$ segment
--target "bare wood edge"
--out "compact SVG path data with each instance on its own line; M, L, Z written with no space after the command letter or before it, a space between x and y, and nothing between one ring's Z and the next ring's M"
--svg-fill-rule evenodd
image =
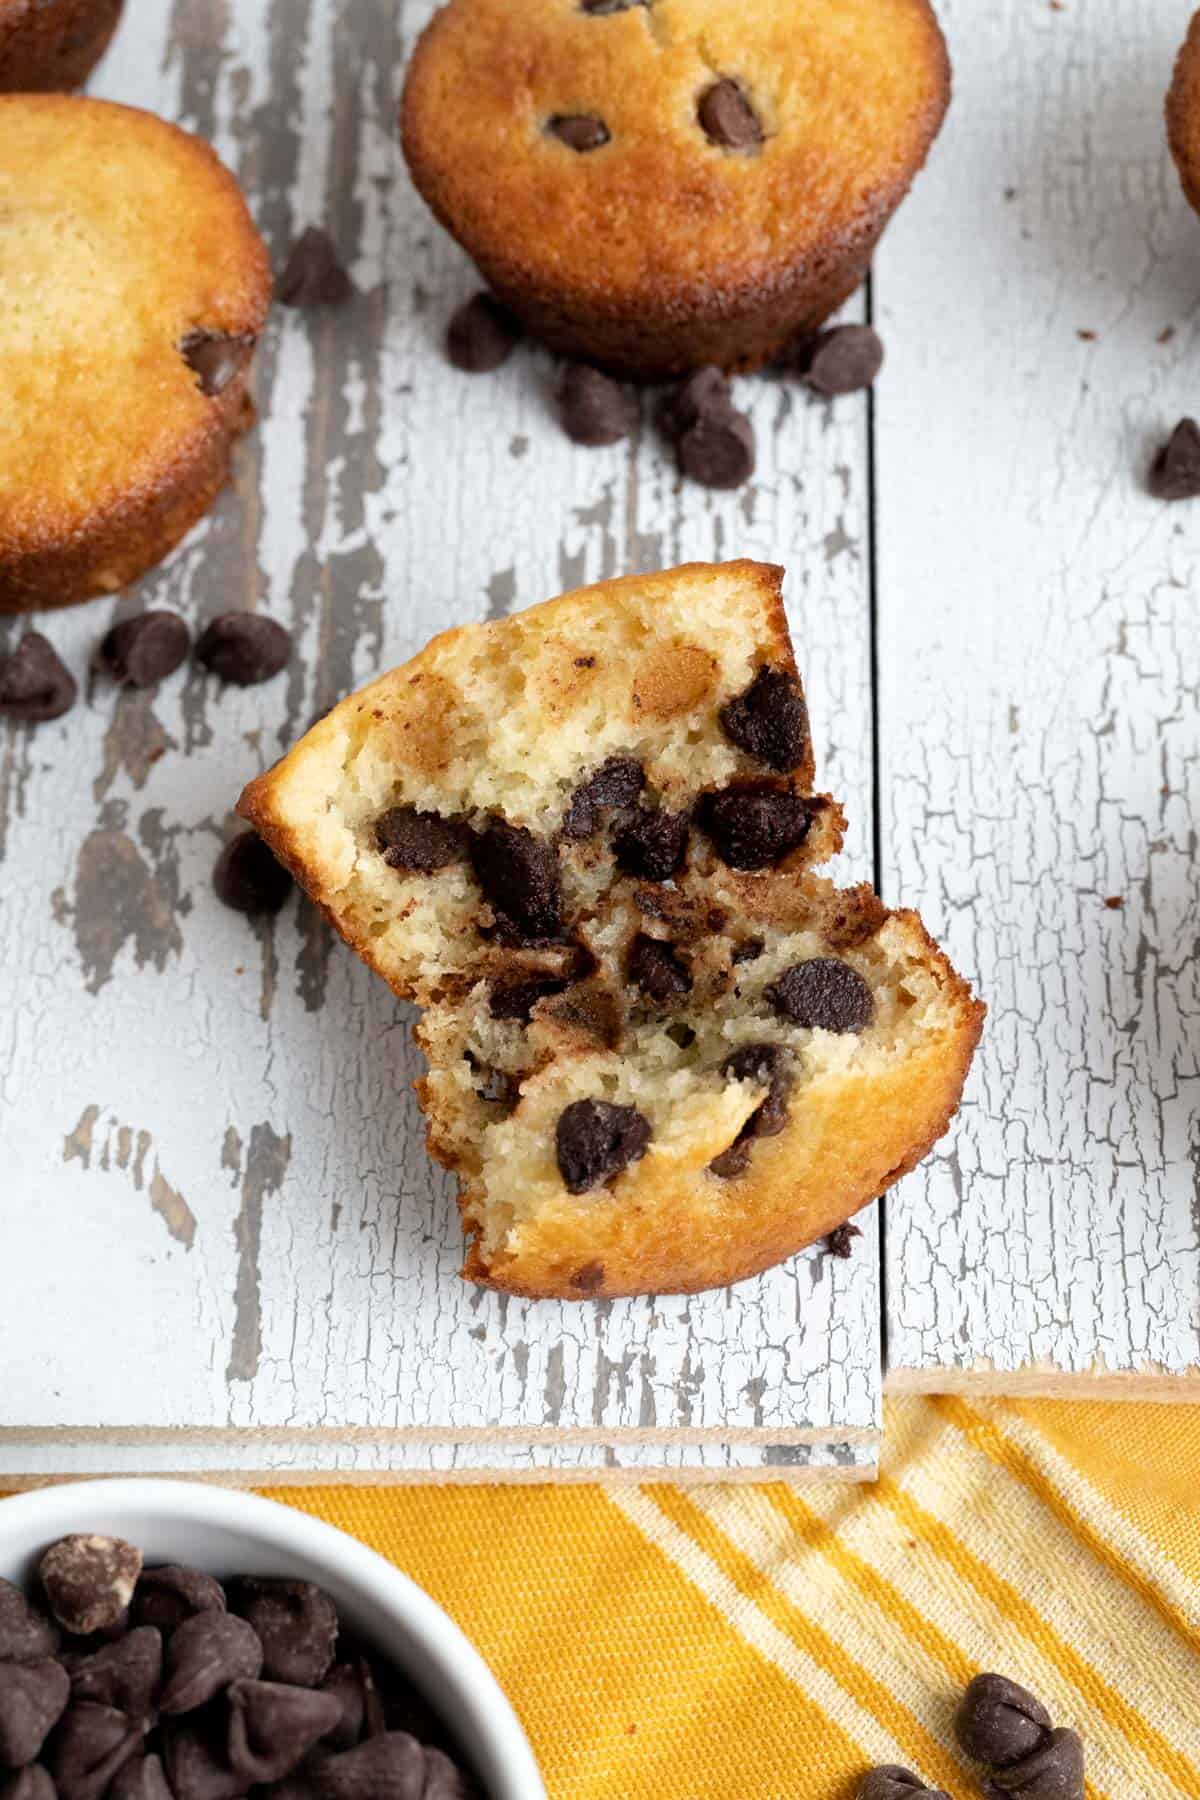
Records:
M1151 1365L1128 1371L1095 1368L1075 1373L1043 1364L1028 1364L1017 1370L1006 1370L982 1363L959 1369L896 1367L884 1372L885 1397L929 1396L949 1394L997 1398L1091 1399L1172 1404L1200 1404L1200 1367L1180 1373Z
M799 1468L783 1465L777 1468L684 1470L664 1468L595 1470L445 1471L343 1471L311 1472L238 1470L218 1473L155 1474L155 1480L198 1481L212 1486L245 1489L315 1488L328 1486L375 1487L554 1485L617 1487L623 1488L667 1484L679 1487L781 1483L796 1487L830 1483L861 1484L875 1481L877 1472L873 1465L839 1465L817 1468ZM0 1494L31 1492L74 1482L131 1478L126 1471L40 1476L0 1476Z
M331 1445L426 1445L434 1447L465 1445L574 1447L596 1445L703 1447L713 1445L756 1445L786 1447L833 1443L871 1447L881 1441L878 1427L801 1427L790 1431L770 1428L680 1428L655 1431L633 1428L578 1428L532 1427L522 1430L499 1427L465 1429L355 1426L319 1428L102 1427L104 1426L0 1426L0 1444L42 1445L89 1444L115 1447L178 1444L192 1449L203 1444L226 1445L250 1442L282 1446Z

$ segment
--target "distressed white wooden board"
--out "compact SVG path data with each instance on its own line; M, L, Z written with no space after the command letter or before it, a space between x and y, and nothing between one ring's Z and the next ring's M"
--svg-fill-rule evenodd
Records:
M1200 808L1200 621L1195 584L1200 509L1152 501L1141 487L1150 452L1178 417L1200 405L1200 223L1184 204L1165 144L1161 105L1191 0L1091 0L1059 10L1022 0L949 0L944 9L956 74L956 103L931 171L879 257L874 291L885 335L910 342L880 390L876 429L885 895L918 904L980 984L992 1011L959 1127L929 1164L886 1200L889 1381L898 1388L986 1385L1009 1391L1080 1391L1200 1398L1200 898L1195 835Z
M879 1310L874 1216L847 1264L810 1253L762 1280L702 1298L557 1307L504 1300L457 1281L460 1240L448 1182L429 1169L410 1083L418 1072L410 1015L302 908L256 930L214 903L209 874L237 791L329 702L449 624L532 601L581 580L685 558L748 553L787 561L792 614L828 779L853 814L848 871L869 874L871 756L865 407L845 404L832 415L768 380L743 384L760 433L760 479L738 496L679 490L652 438L604 453L570 447L549 416L550 359L525 352L500 376L472 381L447 367L438 345L450 309L474 284L464 259L421 209L401 165L392 128L404 50L431 8L331 0L242 8L220 0L141 0L104 67L99 92L147 105L202 132L239 171L276 258L305 223L327 223L350 258L362 297L341 313L275 316L255 364L262 425L241 450L236 488L168 564L129 595L41 621L76 670L112 617L158 603L198 622L233 605L256 603L296 628L298 655L288 676L265 688L225 693L193 674L149 696L97 690L64 722L4 739L0 825L0 1044L6 1268L17 1272L1 1319L3 1472L19 1476L31 1428L92 1428L95 1436L36 1447L37 1473L151 1465L142 1431L180 1431L165 1466L207 1468L214 1429L243 1434L228 1468L263 1469L262 1430L327 1433L321 1467L357 1466L353 1433L447 1432L472 1471L578 1471L580 1450L531 1431L640 1432L621 1459L769 1468L768 1452L837 1464L849 1439L865 1472L879 1422ZM447 1457L416 1438L370 1453L439 1476ZM703 1452L650 1449L680 1429L704 1436ZM299 1473L319 1451L292 1446L274 1473Z

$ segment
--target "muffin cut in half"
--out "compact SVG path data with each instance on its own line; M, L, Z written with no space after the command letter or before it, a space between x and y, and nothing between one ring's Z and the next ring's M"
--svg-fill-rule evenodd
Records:
M107 48L122 13L123 0L28 0L0 0L0 92L68 91L82 85Z
M74 95L0 95L0 371L5 401L0 417L0 613L61 605L118 589L159 561L209 508L228 477L232 444L253 418L246 371L269 307L271 281L267 255L233 178L201 140L143 111Z
M417 1034L430 1068L418 1087L432 1154L458 1174L469 1279L528 1296L570 1298L706 1289L759 1272L834 1229L912 1166L948 1126L980 1031L983 1010L911 912L889 913L866 886L842 892L812 871L840 846L843 818L835 801L812 793L813 751L774 567L738 561L598 583L500 621L446 632L408 663L336 706L277 766L247 787L239 807L360 956L424 1012Z
M703 365L747 369L768 360L796 335L817 328L862 281L879 236L925 160L949 104L950 72L944 40L928 0L521 0L449 0L421 35L406 78L401 111L402 145L415 183L440 221L466 249L497 296L551 347L638 379L667 379Z

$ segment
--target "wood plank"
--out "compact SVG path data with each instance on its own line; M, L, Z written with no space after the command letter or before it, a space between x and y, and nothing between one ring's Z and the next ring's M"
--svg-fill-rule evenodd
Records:
M1200 225L1183 202L1165 145L1161 106L1190 0L1140 7L1104 0L1059 11L1014 0L953 0L944 9L956 72L956 105L932 166L884 248L875 290L892 361L878 393L880 702L886 897L919 905L981 987L992 1011L961 1122L936 1157L886 1200L889 1384L1200 1398L1200 1076L1196 1056L1200 1019L1200 888L1196 882L1198 621L1192 580L1200 512L1153 501L1142 489L1151 449L1181 414L1194 409Z
M651 436L603 453L571 447L548 415L552 362L528 351L495 378L469 380L447 367L438 344L451 308L475 284L464 259L414 197L393 134L403 55L431 4L384 8L374 0L300 0L286 8L235 7L230 0L143 0L104 66L99 92L149 106L209 136L240 174L277 260L304 224L326 223L349 257L361 297L340 313L274 316L255 364L261 425L242 450L234 489L167 565L126 596L49 619L45 629L77 670L110 619L152 604L176 607L195 624L234 605L257 605L295 627L299 654L286 679L261 689L223 693L194 673L156 693L115 696L102 685L63 723L6 736L2 778L5 926L0 954L7 1180L6 1251L22 1282L6 1312L1 1470L7 1477L119 1466L250 1469L386 1467L441 1477L448 1463L413 1433L443 1430L474 1472L577 1471L580 1452L552 1432L597 1431L589 1465L772 1467L769 1457L870 1467L880 1410L877 1244L873 1220L849 1263L810 1253L757 1282L699 1298L560 1307L506 1300L459 1283L460 1238L448 1182L429 1169L411 1083L419 1071L407 1012L302 908L256 930L214 903L209 874L240 786L338 695L414 651L431 633L613 572L698 557L753 554L790 563L789 599L828 777L853 813L852 873L868 873L871 762L864 407L815 408L770 380L748 383L762 458L755 486L731 497L680 489ZM258 1444L273 1429L325 1434L321 1450L296 1439L268 1465ZM81 1450L28 1439L42 1427L101 1429ZM187 1433L151 1454L129 1432ZM500 1426L517 1450L479 1449L478 1436ZM219 1457L199 1434L219 1429L240 1439ZM368 1456L354 1432L378 1434Z

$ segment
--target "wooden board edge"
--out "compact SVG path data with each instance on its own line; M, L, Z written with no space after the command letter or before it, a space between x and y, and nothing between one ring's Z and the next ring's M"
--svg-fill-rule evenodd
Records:
M1075 1372L1032 1364L1013 1371L978 1365L960 1369L897 1367L885 1371L884 1396L898 1398L950 1394L985 1398L1095 1400L1173 1404L1200 1404L1200 1368L1182 1373L1153 1368L1127 1371L1100 1369Z

